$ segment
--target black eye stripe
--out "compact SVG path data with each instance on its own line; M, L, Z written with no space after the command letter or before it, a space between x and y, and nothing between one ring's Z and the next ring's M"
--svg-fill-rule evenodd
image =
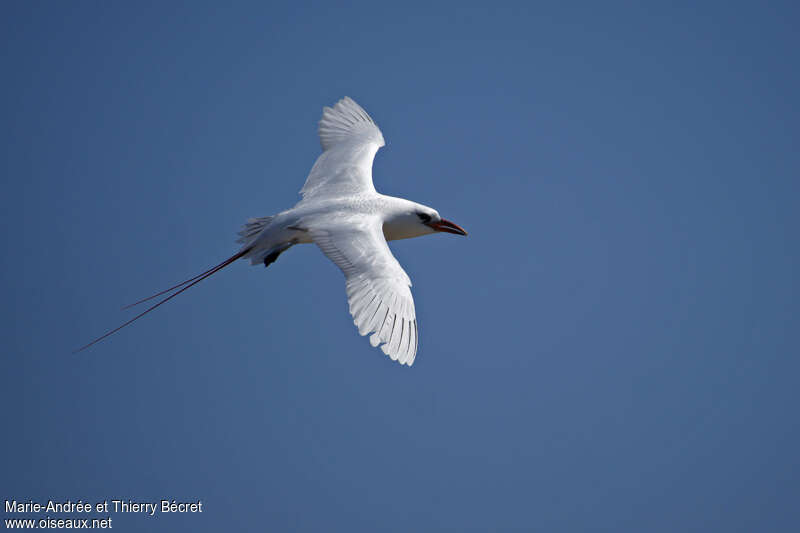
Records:
M431 217L430 216L426 214L421 212L417 212L418 217L422 220L423 223L426 223L431 221Z

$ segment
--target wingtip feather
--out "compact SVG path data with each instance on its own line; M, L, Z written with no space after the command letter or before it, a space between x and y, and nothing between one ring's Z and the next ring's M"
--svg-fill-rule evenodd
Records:
M373 142L381 146L386 145L382 134L374 121L365 110L349 97L345 96L332 107L325 106L319 123L318 132L323 150L327 150L339 143L355 138L359 138L367 142Z

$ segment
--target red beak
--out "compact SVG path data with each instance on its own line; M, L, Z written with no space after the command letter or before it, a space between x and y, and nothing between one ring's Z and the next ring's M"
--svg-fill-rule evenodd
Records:
M427 224L435 230L439 232L445 232L460 235L466 236L467 234L466 230L454 223L445 219L442 219L438 222L432 222Z

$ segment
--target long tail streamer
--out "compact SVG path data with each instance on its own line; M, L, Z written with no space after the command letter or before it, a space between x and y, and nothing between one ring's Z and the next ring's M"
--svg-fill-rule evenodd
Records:
M225 261L193 277L164 290L125 306L120 309L125 310L134 307L140 304L172 291L198 279L229 264L230 259Z
M160 292L154 295L127 306L122 309L126 309L157 297L180 287L185 286L172 294L166 297L116 328L108 332L85 345L73 351L73 353L77 353L91 346L113 334L134 322L145 315L201 281L209 277L223 268L229 265L249 252L250 248L239 252L221 263L210 269L171 288Z

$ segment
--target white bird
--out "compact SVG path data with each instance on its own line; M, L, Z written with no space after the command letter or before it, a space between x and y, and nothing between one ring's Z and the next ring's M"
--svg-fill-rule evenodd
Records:
M302 199L295 207L272 216L249 219L239 233L242 246L238 252L218 265L190 279L126 307L130 307L171 292L176 291L125 323L77 350L83 350L119 330L238 259L250 259L251 263L268 266L294 244L315 243L344 273L350 312L361 336L371 333L370 343L401 364L413 365L418 347L418 328L409 277L391 253L386 241L410 238L440 232L468 235L463 228L443 218L432 208L405 199L382 195L375 190L372 178L372 166L375 154L385 143L382 133L368 114L352 99L345 97L331 108L324 107L318 130L323 152L316 161L301 191Z

